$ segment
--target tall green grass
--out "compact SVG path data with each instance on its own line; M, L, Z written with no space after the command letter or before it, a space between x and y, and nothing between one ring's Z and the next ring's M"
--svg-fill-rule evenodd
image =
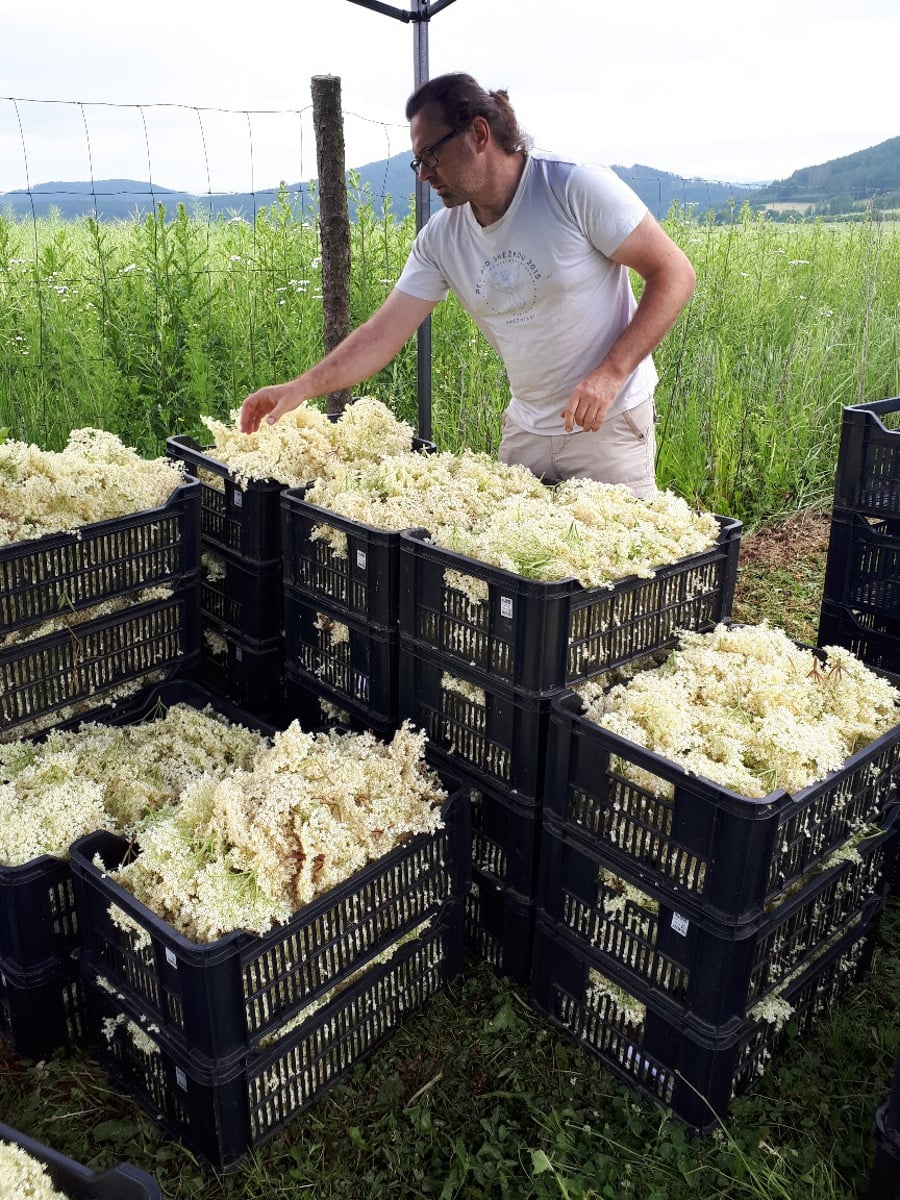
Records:
M251 217L214 218L182 208L120 222L0 219L0 422L15 437L59 449L73 426L94 425L110 429L146 454L161 453L168 435L185 432L203 438L202 413L226 418L254 388L298 374L322 353L322 271L314 212L296 212L283 196ZM735 515L752 525L770 516L828 499L832 491L842 405L900 393L900 228L880 223L776 225L744 209L725 227L674 209L665 226L694 262L699 280L693 300L656 354L659 371L659 483L714 511ZM441 448L496 450L507 391L504 368L453 297L432 318L431 434ZM351 320L358 325L380 304L399 275L415 230L412 217L397 222L362 192L352 230ZM419 416L415 338L387 369L361 386L416 424Z

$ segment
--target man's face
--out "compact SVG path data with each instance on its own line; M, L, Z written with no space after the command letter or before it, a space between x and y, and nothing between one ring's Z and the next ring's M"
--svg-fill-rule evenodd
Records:
M466 128L455 130L435 106L426 106L413 116L410 122L410 136L414 157L424 157L418 172L419 177L428 182L447 208L467 203L472 195L471 160L466 142Z

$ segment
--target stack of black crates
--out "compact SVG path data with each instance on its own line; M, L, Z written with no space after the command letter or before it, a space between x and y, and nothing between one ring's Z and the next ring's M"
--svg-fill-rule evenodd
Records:
M900 675L900 398L844 407L819 630L819 645L837 644L848 647L867 664ZM895 429L884 424L893 417Z
M80 969L86 993L88 1036L96 1056L115 1079L203 1161L214 1168L231 1167L281 1129L392 1035L396 1028L458 974L462 965L461 895L467 880L468 829L464 792L454 780L445 779L444 825L437 833L417 835L302 908L290 921L261 936L238 931L205 945L191 942L154 914L95 864L97 853L108 870L115 870L132 851L126 839L100 832L77 840L69 854L84 931Z
M555 701L551 713L531 994L533 1004L552 1024L695 1128L709 1129L725 1118L731 1095L745 1089L784 1043L786 1022L802 1033L866 971L897 844L900 729L891 731L855 755L825 781L790 795L780 790L754 801L703 779L592 722L582 712L582 698L571 692Z
M85 719L118 718L140 703L149 689L178 672L193 670L199 655L199 487L189 479L160 507L89 525L79 530L11 544L0 551L0 741L16 740ZM45 854L21 866L0 866L0 1031L23 1056L39 1059L62 1045L78 1044L83 1034L84 1007L79 971L79 924L68 862Z
M399 725L399 588L400 533L375 528L307 502L303 489L287 489L282 496L282 526L286 631L285 670L289 709L302 713L312 696L325 710L334 709L352 726L368 727L382 736L391 734ZM413 447L420 453L428 452L428 445L417 441Z
M242 480L189 437L172 437L167 448L189 474L165 509L0 551L0 635L15 635L68 605L73 628L0 648L0 740L89 716L118 722L143 719L160 702L212 703L232 718L269 733L296 717L304 728L336 723L389 738L404 720L427 733L427 757L448 790L442 831L407 842L264 937L236 933L205 947L188 942L96 867L96 853L112 869L130 850L122 838L98 832L76 842L68 863L48 858L0 872L0 1032L27 1058L86 1040L114 1077L202 1159L214 1167L232 1166L303 1110L460 972L464 948L522 986L549 1023L693 1126L708 1129L779 1048L786 1014L801 1031L865 971L897 841L900 729L869 746L821 785L755 802L728 792L602 730L584 717L575 685L652 663L686 629L702 632L730 619L740 548L741 523L721 516L714 546L641 578L585 590L575 579L540 583L435 546L423 528L388 533L318 507L299 488ZM877 419L900 401L859 407L845 425L820 643L839 642L882 670L896 670L899 521L896 440ZM171 596L100 618L89 610L110 597L168 583ZM885 1107L884 1144L891 1153L897 1105ZM630 768L657 778L658 790L634 782Z
M709 629L730 614L739 552L740 522L719 517L719 535L713 548L657 570L652 579L629 578L609 587L584 588L575 580L537 582L431 544L426 530L405 530L400 537L400 717L427 731L431 760L461 774L472 792L473 870L466 922L468 948L500 972L527 986L530 979L548 732L552 702L572 683L599 675L674 643L677 629Z
M819 645L844 645L870 666L900 675L900 397L844 407L819 628ZM889 1097L877 1111L875 1124L876 1154L870 1189L871 1200L893 1200L900 1195L900 1058ZM890 882L891 890L900 893L900 855L896 857Z
M167 439L168 457L180 461L200 489L201 605L202 625L196 679L259 718L279 719L284 707L284 640L283 587L279 507L283 486L273 481L240 480L223 464L186 435Z

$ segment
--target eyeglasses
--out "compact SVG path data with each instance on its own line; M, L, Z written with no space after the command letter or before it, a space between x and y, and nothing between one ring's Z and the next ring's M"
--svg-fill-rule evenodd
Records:
M417 175L423 165L430 170L436 169L439 160L436 152L439 147L462 132L467 126L463 125L452 130L430 146L423 149L410 163L411 168Z

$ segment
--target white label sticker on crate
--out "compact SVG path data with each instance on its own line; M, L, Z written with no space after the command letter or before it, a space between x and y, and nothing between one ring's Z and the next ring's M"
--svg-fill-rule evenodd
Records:
M169 965L177 969L178 965L177 957L173 950L167 947L165 950L165 956Z
M686 936L689 928L689 919L681 914L674 911L671 920L671 927L674 931L682 936Z
M512 618L513 614L513 601L512 597L500 596L500 616L506 618Z
M361 570L365 570L367 563L367 554L365 550L357 549L356 558L357 565Z
M187 1085L187 1078L183 1069L177 1066L175 1067L175 1077L177 1086L186 1092L188 1090Z
M241 508L243 501L243 493L239 488L235 488L233 495L232 501L234 508Z

